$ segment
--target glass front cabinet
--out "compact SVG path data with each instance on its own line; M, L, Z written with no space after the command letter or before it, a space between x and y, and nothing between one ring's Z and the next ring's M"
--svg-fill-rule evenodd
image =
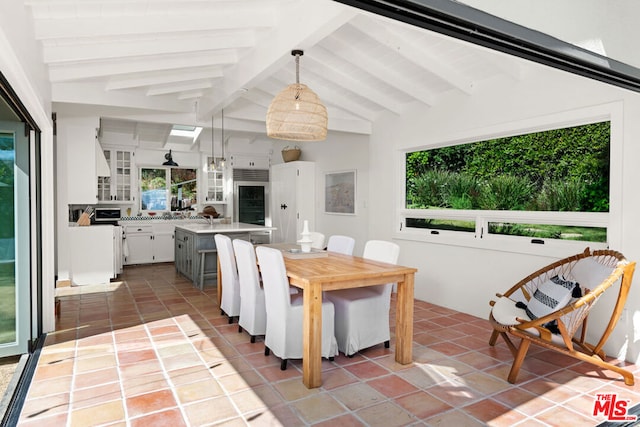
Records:
M98 200L101 202L132 202L134 199L132 188L133 189L133 151L110 149L105 149L104 152L106 160L110 167L111 175L106 177L98 177Z
M205 173L207 186L206 187L206 195L205 202L226 203L225 194L225 168L217 168L213 172L208 169ZM207 165L210 165L213 159L212 157L207 157ZM219 164L220 158L216 158L217 163Z

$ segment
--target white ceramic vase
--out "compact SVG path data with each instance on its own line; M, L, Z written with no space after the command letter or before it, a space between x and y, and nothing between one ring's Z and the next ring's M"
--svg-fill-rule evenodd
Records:
M303 229L301 235L301 239L297 241L300 244L302 252L307 253L311 252L311 247L312 241L310 237L310 234L308 224L308 220L304 220L303 225Z

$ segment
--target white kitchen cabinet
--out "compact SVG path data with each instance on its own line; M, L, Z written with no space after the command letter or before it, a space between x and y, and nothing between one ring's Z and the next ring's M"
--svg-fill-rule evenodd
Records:
M315 190L315 162L296 161L282 164L273 165L270 170L271 198L271 211L272 225L277 228L273 232L272 239L273 243L288 242L294 242L299 240L304 220L308 220L310 230L314 232L316 203Z
M124 232L125 258L125 265L138 264L145 264L153 262L153 227L150 225L126 225Z
M174 261L174 224L162 224L126 224L124 234L125 236L124 243L126 247L125 252L125 265L138 264L144 264Z
M232 168L247 169L269 169L270 165L270 159L268 155L254 154L256 155L242 154L232 154L230 157L230 165Z
M96 126L92 126L91 121L84 123L68 123L61 121L59 126L58 139L66 145L67 159L67 166L66 170L67 178L67 203L81 205L96 204L97 200L96 188L98 171L104 171L104 161L100 147L96 137Z
M153 236L153 262L173 262L175 258L174 245L174 238L175 224L154 224L153 227L154 231Z
M98 200L101 202L107 202L122 203L133 202L134 198L134 172L135 170L133 161L134 157L134 152L129 150L115 149L107 148L103 150L105 158L110 168L110 176L98 177Z
M95 225L93 226L69 226L70 267L70 278L72 283L77 286L95 284L109 283L111 278L115 277L116 273L114 269L115 246L114 241L114 227L109 225Z

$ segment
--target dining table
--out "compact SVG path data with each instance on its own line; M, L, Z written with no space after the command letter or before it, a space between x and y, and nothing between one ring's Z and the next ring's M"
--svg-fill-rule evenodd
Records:
M286 270L290 285L302 289L303 297L303 383L308 388L319 388L322 383L321 369L322 363L321 351L322 313L323 292L328 291L393 283L397 283L397 291L395 321L395 361L404 365L412 362L413 313L414 299L414 276L417 271L415 268L375 261L369 259L327 251L320 252L315 250L306 255L294 249L299 246L287 244L268 244L267 246L279 248L283 251Z

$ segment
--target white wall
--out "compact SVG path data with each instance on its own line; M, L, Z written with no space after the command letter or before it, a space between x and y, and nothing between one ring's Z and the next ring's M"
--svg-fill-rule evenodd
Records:
M605 2L598 0L564 0L560 2L553 0L521 0L516 2L489 0L460 0L465 4L510 21L555 37L559 39L609 57L636 67L640 67L640 54L637 49L631 47L632 40L637 40L640 32L635 20L640 13L640 4L634 0L620 0L613 2Z
M393 239L399 201L397 195L403 184L400 179L401 149L440 144L473 134L483 135L488 132L505 131L525 122L534 124L548 115L613 103L612 109L623 110L614 126L622 130L623 153L613 171L620 177L611 180L623 190L611 189L612 248L622 252L630 260L640 260L640 228L637 221L640 216L640 197L634 188L640 179L640 170L634 166L640 156L640 124L634 119L640 112L640 95L537 65L533 71L520 80L488 82L477 87L472 95L455 96L431 109L415 109L400 117L386 117L375 124L371 141L370 168L377 172L370 175L370 235ZM503 292L518 280L550 262L552 258L498 251L398 240L401 250L399 263L417 267L416 298L485 318L489 312L489 302L496 292ZM640 320L632 320L640 318L640 290L637 278L627 303L627 310L605 350L610 354L623 356L637 363L640 350ZM607 320L607 299L616 298L612 293L596 306L590 319L590 328L596 329ZM396 200L395 206L388 205L390 200Z
M42 50L34 38L34 32L32 18L29 11L21 0L2 0L2 12L0 16L0 70L9 80L13 88L21 97L21 101L25 104L32 115L37 116L43 112L48 114L45 118L49 119L51 110L51 92L47 70L42 61Z
M360 255L369 236L368 224L370 216L369 185L370 179L369 156L369 136L363 135L350 135L339 133L330 133L325 141L317 142L301 142L295 143L273 140L273 147L272 164L282 163L281 151L283 147L297 145L301 150L300 160L316 162L316 231L322 232L327 238L331 235L336 234L346 235L355 238L356 244L354 254ZM356 215L344 215L328 214L324 212L324 177L327 172L345 171L346 170L356 170ZM391 205L387 205L384 209L390 209Z
M41 131L42 175L42 239L40 243L42 248L43 301L43 326L45 333L55 329L54 304L55 282L55 222L53 217L55 192L54 165L54 142L51 121L51 91L46 68L42 62L42 54L39 44L35 41L31 17L22 0L3 0L0 16L0 70L36 122Z

